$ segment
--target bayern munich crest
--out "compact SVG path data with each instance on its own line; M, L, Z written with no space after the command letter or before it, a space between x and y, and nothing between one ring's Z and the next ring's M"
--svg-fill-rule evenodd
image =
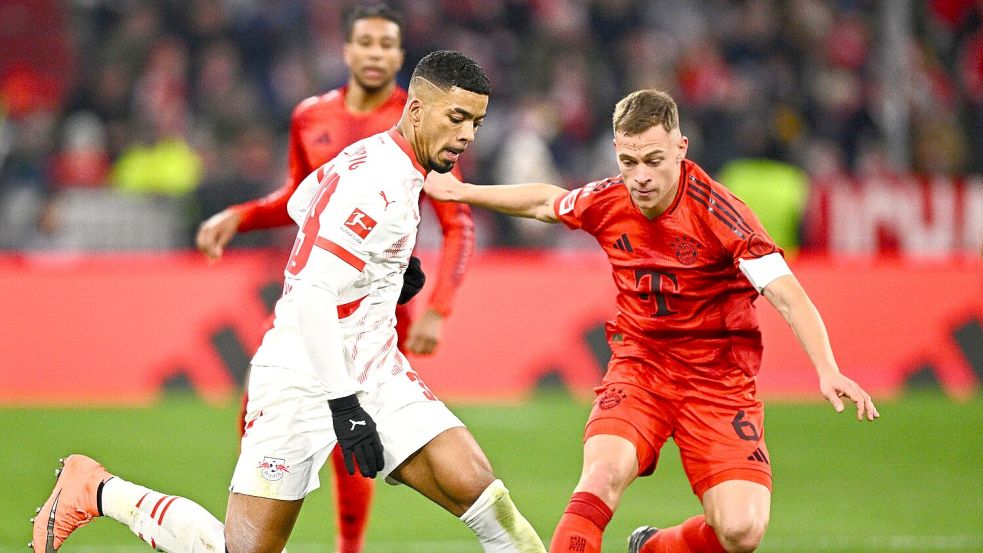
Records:
M695 264L698 258L698 250L700 246L694 239L688 236L682 235L675 238L671 244L675 255L678 261L684 265L691 265Z
M598 407L603 410L607 410L615 407L620 404L623 399L627 398L627 394L620 388L607 388L598 401Z

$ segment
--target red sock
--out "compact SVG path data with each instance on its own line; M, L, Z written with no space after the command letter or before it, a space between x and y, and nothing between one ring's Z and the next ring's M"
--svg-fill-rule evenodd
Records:
M712 528L706 524L704 515L698 515L687 520L680 525L660 530L641 548L641 553L689 553L693 552L706 553L727 553L720 544Z
M596 495L586 492L578 492L573 494L568 505L555 530L549 549L550 553L597 553L601 552L602 535L613 514L612 510Z
M340 448L336 447L332 452L332 462L335 476L334 481L338 528L337 553L361 553L364 543L365 533L369 512L374 491L373 480L361 476L357 471L355 476L348 474Z

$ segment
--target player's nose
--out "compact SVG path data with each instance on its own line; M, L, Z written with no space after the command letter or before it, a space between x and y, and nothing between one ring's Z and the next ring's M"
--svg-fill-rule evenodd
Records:
M464 143L464 147L474 141L475 135L475 128L472 122L469 121L462 125L458 134L458 140Z
M378 60L383 57L384 49L381 44L374 43L367 49L367 53L368 57L372 60Z

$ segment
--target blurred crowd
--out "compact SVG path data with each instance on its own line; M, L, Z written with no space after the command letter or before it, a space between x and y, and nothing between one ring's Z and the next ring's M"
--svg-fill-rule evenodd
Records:
M983 172L983 2L976 0L745 0L392 0L404 15L406 62L398 80L404 87L415 62L429 51L451 47L472 56L486 69L494 86L488 117L464 166L467 180L483 183L545 181L571 187L617 173L610 142L612 105L627 92L644 87L667 89L679 101L683 131L690 139L690 156L713 175L730 174L740 181L740 160L763 160L777 164L799 197L809 177L890 169L929 173L962 174ZM19 60L0 54L0 207L0 249L97 249L190 247L197 223L230 204L253 198L280 186L285 172L286 138L291 110L301 99L345 84L348 73L341 56L343 15L351 2L312 0L78 0L24 3L32 8L11 18L12 2L6 2L3 27L25 38ZM537 223L522 224L478 213L479 245L576 247L578 238ZM900 112L908 138L901 153L887 149ZM275 235L240 236L233 245L262 244L290 239ZM63 61L60 67L41 69L52 59ZM32 51L39 69L32 75ZM439 233L424 233L423 244Z

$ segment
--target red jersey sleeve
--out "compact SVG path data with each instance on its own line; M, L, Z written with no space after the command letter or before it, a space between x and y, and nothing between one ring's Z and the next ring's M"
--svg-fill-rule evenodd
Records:
M555 214L559 220L572 229L582 229L593 234L598 222L597 209L590 209L594 205L599 193L615 185L624 184L619 176L592 182L580 188L572 190L561 196L554 201L553 208Z
M470 206L453 202L443 202L427 197L434 209L442 230L443 238L441 248L440 262L435 286L429 300L428 307L446 318L452 310L454 297L461 283L475 246L474 224L471 214ZM456 166L453 172L458 179L463 179L460 172Z
M442 229L443 236L437 280L428 303L430 308L445 317L451 313L453 301L474 250L474 225L469 205L452 202L443 202L430 199Z
M555 200L553 206L554 212L559 220L572 229L577 229L582 228L582 217L586 202L578 202L583 191L583 188L577 188L566 193Z
M288 145L288 174L283 184L280 188L261 198L232 206L242 217L238 228L240 232L284 226L294 224L287 211L287 202L304 178L314 170L303 151L302 143L298 135L300 126L298 121L299 107L294 112L291 123Z
M714 208L708 212L709 227L726 251L730 253L735 264L741 259L750 259L759 258L776 252L785 255L766 231L758 218L748 206L724 187L715 183L709 184L695 178L690 185L695 193L705 198Z

